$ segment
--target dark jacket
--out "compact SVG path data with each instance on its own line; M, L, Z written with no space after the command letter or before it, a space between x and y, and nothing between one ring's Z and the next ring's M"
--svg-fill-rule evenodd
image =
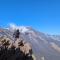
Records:
M19 38L20 33L19 30L16 30L13 35L14 38Z

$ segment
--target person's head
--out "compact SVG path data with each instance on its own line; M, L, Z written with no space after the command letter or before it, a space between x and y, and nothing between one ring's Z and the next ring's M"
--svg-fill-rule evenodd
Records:
M17 29L17 32L19 32L19 29Z

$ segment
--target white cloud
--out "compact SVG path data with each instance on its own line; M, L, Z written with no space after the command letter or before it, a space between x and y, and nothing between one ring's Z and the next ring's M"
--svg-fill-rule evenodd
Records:
M16 30L17 29L18 29L23 33L28 31L29 29L25 26L17 26L16 24L12 23L9 24L9 29L12 31Z

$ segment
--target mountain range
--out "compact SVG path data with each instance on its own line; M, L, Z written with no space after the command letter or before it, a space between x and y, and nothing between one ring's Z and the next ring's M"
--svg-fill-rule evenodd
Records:
M6 28L0 28L0 38L3 36L5 36L14 41L13 34L15 29L19 29L20 33L20 38L18 39L22 39L21 38L25 41L30 43L32 47L33 52L36 58L36 60L60 60L60 35L54 35L46 34L42 32L36 30L31 27L27 26L28 27L24 26L18 26L20 27L15 26L17 27L13 26L12 27Z

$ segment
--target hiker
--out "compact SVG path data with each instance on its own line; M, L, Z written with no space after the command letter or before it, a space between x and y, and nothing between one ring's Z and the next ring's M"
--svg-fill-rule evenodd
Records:
M14 41L16 41L19 37L20 33L18 28L14 33L13 36L15 38Z

